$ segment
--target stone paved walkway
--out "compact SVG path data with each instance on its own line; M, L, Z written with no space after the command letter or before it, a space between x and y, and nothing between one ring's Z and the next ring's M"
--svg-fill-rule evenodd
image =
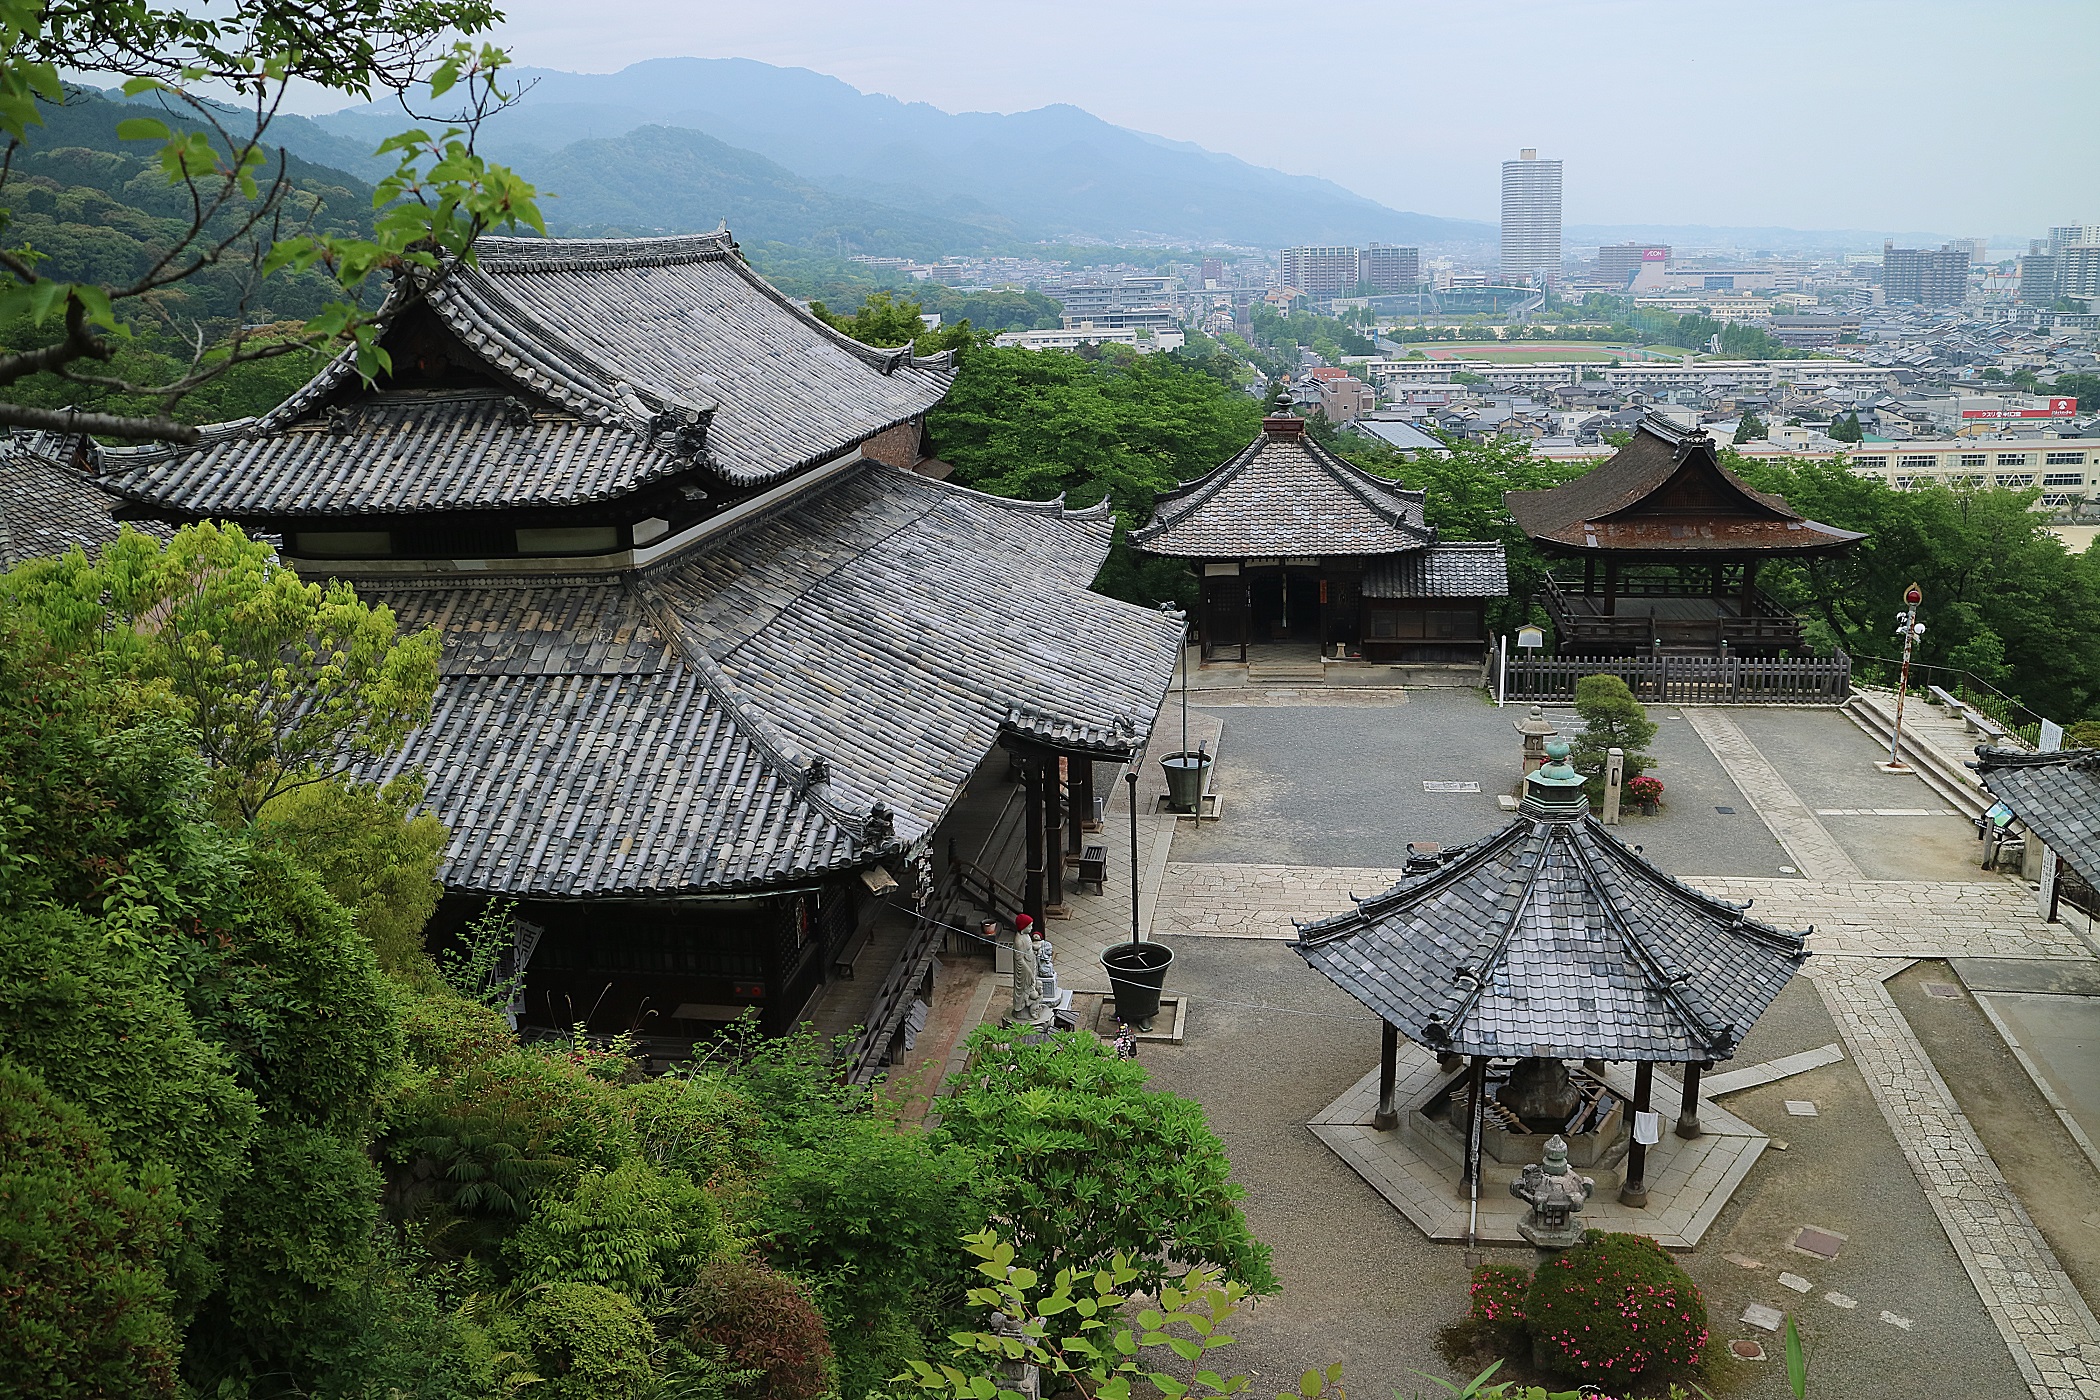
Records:
M1858 880L1865 876L1778 771L1722 708L1687 706L1682 711L1685 720L1714 753L1774 835L1793 857L1796 868L1807 878L1819 880Z
M2014 1360L2038 1400L2089 1400L2100 1395L2100 1326L1967 1121L1882 983L1908 964L1898 959L1815 958L1807 966L1869 1087Z

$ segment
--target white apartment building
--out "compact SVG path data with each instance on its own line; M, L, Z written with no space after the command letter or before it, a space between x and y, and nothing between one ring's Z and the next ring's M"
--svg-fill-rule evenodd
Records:
M1713 380L1727 380L1739 388L1770 390L1783 384L1833 384L1847 386L1873 386L1887 380L1888 368L1839 359L1788 359L1784 360L1700 360L1689 363L1661 361L1632 362L1600 370L1606 382L1615 388L1661 389L1698 386Z
M1003 348L1017 347L1032 350L1058 349L1071 350L1085 344L1130 346L1141 354L1179 350L1186 345L1186 333L1180 330L1144 331L1137 327L1107 328L1088 324L1081 326L1047 330L1013 331L1001 333L994 338L994 345Z
M1562 161L1537 159L1536 148L1523 148L1519 160L1502 163L1501 266L1505 278L1525 283L1538 275L1554 285L1560 281L1562 258Z
M1295 288L1316 300L1353 296L1359 283L1359 251L1353 246L1302 246L1282 249L1281 255L1281 275L1283 284Z
M1654 296L1637 296L1634 301L1637 308L1665 310L1677 314L1701 314L1723 323L1769 320L1775 310L1772 302L1752 296L1720 295L1700 295L1693 292Z
M1955 488L1991 486L2006 489L2042 489L2042 507L2060 506L2100 485L2100 438L2041 438L1898 441L1861 443L1846 456L1853 471L1885 480L1901 490L1936 484Z

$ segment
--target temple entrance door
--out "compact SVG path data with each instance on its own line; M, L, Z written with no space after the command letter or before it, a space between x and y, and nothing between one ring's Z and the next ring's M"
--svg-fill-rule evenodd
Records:
M1318 644L1323 640L1320 571L1315 567L1290 567L1282 571L1285 582L1285 595L1282 601L1286 630L1277 639Z
M1286 640L1290 638L1285 613L1285 572L1279 568L1249 569L1246 575L1253 626L1250 641L1259 642Z
M1226 649L1237 649L1244 660L1244 647L1251 639L1248 634L1249 584L1245 576L1222 575L1203 578L1204 613L1202 619L1202 653L1205 661Z

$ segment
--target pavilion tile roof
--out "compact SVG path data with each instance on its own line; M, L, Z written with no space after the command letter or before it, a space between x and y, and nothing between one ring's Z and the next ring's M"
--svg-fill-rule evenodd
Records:
M111 514L118 500L96 487L73 463L87 448L83 438L40 432L13 435L0 442L0 568L9 568L28 559L58 555L77 545L92 556L118 537L121 527ZM133 527L164 538L167 529L151 521Z
M207 427L201 445L102 448L95 454L105 488L144 505L202 516L321 516L569 505L609 499L699 466L738 486L764 484L840 454L937 403L953 379L952 360L860 345L794 304L753 272L725 232L670 238L586 240L485 238L476 243L476 261L402 279L380 315L385 327L419 304L429 309L507 390L358 394L354 357L347 351L270 414Z
M2100 749L2070 749L2041 754L1979 746L1976 766L1986 790L2013 810L2017 817L2063 860L2090 881L2100 881Z
M1582 476L1551 489L1506 492L1506 503L1517 524L1536 542L1551 549L1723 554L1796 554L1844 548L1865 536L1807 519L1791 509L1781 496L1753 490L1720 464L1713 440L1702 430L1687 430L1651 413L1640 420L1629 443Z
M1404 599L1508 596L1509 586L1505 548L1500 542L1444 541L1415 551L1378 560L1366 568L1361 581L1362 596L1369 598Z
M1286 556L1381 555L1418 549L1435 541L1435 531L1424 522L1424 494L1361 470L1304 435L1298 420L1286 419L1294 427L1280 432L1269 427L1244 450L1208 474L1158 497L1151 522L1131 534L1132 545L1148 553L1169 557L1222 559Z
M1495 836L1418 863L1422 868L1347 914L1302 926L1294 948L1308 963L1416 1042L1443 1053L1681 1062L1725 1059L1807 958L1803 937L1748 920L1746 908L1709 897L1671 878L1615 838L1593 818L1559 819L1523 814Z
M438 626L446 643L433 719L371 777L420 768L430 780L425 806L453 829L442 879L454 891L555 897L752 890L863 863L933 830L985 754L1006 734L1045 741L1091 737L1095 750L1125 753L1142 745L1174 668L1182 619L1089 592L1114 528L1108 512L994 498L877 465L861 464L636 574L358 580L361 592L393 606L406 626Z

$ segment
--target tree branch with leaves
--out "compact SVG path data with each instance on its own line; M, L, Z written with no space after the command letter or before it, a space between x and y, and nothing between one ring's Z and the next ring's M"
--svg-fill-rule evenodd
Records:
M545 231L532 186L475 150L481 124L517 94L504 85L505 52L470 40L501 17L485 0L236 0L222 7L163 8L144 0L0 0L0 218L4 218L17 154L30 145L45 106L67 101L61 70L120 75L127 98L159 100L117 126L120 139L157 144L161 177L187 199L187 216L140 270L121 280L77 280L29 242L0 247L0 322L25 326L30 343L0 346L0 390L37 375L154 404L144 413L83 412L0 399L0 425L192 444L198 431L175 417L184 398L241 364L314 350L349 351L368 380L391 368L378 337L376 282L421 270L437 274L471 256L474 239L495 227ZM370 234L322 231L314 204L297 198L285 154L268 143L269 132L293 83L313 85L354 98L393 95L416 125L379 144L396 168L376 186ZM168 377L143 381L110 371L119 347L134 338L139 319L159 314L155 296L211 270L238 269L244 286L230 330L216 339L194 325L182 333L188 361ZM271 277L313 271L329 277L339 295L301 321L251 325L247 311ZM441 119L417 113L410 95L456 105Z

